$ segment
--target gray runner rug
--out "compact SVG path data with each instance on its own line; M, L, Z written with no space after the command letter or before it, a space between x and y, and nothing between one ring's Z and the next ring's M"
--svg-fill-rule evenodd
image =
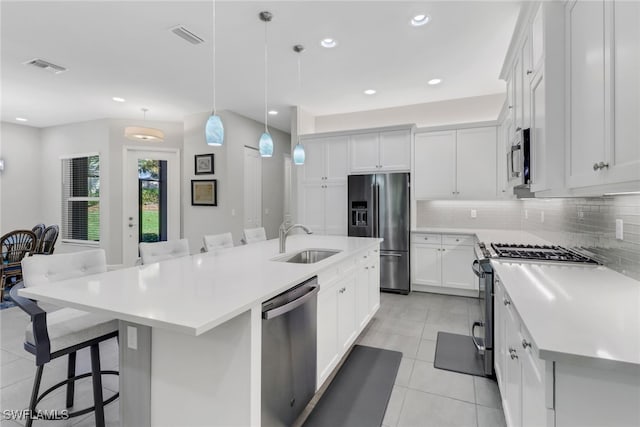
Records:
M350 354L321 398L303 425L305 427L368 427L381 426L391 394L402 357L402 353L388 350L358 345L355 345Z

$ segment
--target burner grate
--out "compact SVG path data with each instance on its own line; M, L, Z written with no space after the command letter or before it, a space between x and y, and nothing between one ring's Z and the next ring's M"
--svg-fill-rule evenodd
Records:
M492 243L491 246L494 250L499 258L505 258L548 261L587 263L598 264L595 260L560 246L550 245L528 245L520 244Z

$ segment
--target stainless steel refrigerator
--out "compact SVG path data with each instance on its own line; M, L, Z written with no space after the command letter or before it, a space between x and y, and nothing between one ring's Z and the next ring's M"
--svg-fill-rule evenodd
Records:
M380 264L380 284L381 290L406 294L410 292L410 258L409 254L410 238L410 181L408 173L392 173L388 174L354 175L348 176L348 235L359 237L379 237L385 240L381 243Z

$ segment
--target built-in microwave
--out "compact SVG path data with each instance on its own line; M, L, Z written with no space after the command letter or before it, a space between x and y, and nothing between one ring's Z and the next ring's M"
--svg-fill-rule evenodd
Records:
M531 176L530 173L530 129L517 129L515 136L510 145L510 149L507 153L507 175L510 182L513 186L529 185Z

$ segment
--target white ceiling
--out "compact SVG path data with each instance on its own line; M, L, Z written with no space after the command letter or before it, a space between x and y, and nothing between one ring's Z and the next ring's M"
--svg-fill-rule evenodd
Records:
M262 122L264 111L264 25L258 18L259 11L270 10L275 16L269 27L269 107L279 110L278 116L269 116L270 125L289 131L289 105L299 105L313 115L335 114L504 92L504 83L497 78L517 19L520 1L447 1L433 2L371 1L257 1L217 1L217 108L232 110ZM141 107L149 108L148 120L182 121L184 116L213 108L212 1L69 1L1 1L1 47L2 121L15 122L15 117L28 117L30 126L43 127L108 117L142 119ZM22 64L37 57L67 67L69 71L57 75ZM180 23L207 41L202 45L191 45L167 30ZM297 84L297 55L291 48L301 42L308 49L302 55L302 91ZM433 21L422 27L412 27L408 20L417 13L428 13ZM318 42L325 37L337 38L337 48L323 49ZM440 86L430 86L425 83L435 77L444 79ZM121 105L111 100L114 95L128 99ZM363 95L364 89L377 89L376 96Z

